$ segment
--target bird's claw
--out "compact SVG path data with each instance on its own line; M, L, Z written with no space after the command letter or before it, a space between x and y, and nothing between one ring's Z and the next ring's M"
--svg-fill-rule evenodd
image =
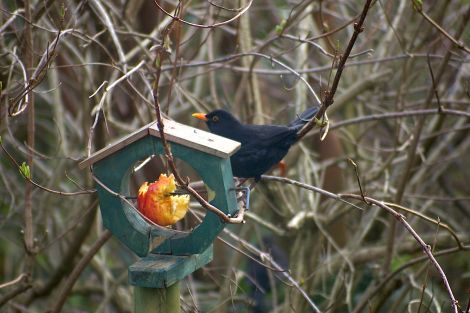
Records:
M229 190L238 191L242 192L245 196L245 209L248 210L249 210L250 204L250 193L251 191L249 187L234 187L236 188L232 188ZM238 202L238 197L237 200Z

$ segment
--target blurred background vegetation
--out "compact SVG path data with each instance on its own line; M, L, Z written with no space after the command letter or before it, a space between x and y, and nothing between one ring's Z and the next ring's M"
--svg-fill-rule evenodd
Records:
M365 1L281 0L157 1L163 8L188 23L174 22L150 0L77 1L1 0L0 5L0 133L3 149L0 159L0 312L130 312L132 308L132 289L127 283L127 268L137 257L103 230L90 170L80 170L77 163L93 152L155 119L153 91L156 74L161 69L158 97L164 114L179 122L205 129L204 125L191 117L191 113L221 108L228 109L246 123L287 123L304 109L317 103L298 72L321 98L329 90L341 53L345 50ZM470 169L470 94L469 39L470 3L463 0L395 1L373 0L362 31L346 64L333 105L327 110L331 128L322 142L316 128L286 156L287 178L337 193L360 194L358 176L366 196L395 204L393 208L404 214L412 227L432 248L463 313L467 312L470 295ZM452 307L443 280L410 233L386 211L354 199L354 206L284 182L277 182L267 177L253 190L251 209L244 225L231 226L220 236L238 249L216 242L214 262L182 282L182 312L314 312L299 288L324 312L450 312ZM160 170L157 164L146 168L139 180L154 180ZM17 167L24 162L37 186L27 181ZM286 271L274 271L272 260ZM167 57L156 63L157 52ZM357 165L357 174L349 159ZM280 175L276 169L269 174Z

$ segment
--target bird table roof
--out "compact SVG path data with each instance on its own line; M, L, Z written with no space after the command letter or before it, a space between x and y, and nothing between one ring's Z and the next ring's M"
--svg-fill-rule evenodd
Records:
M240 143L223 137L170 120L163 119L164 126L165 138L170 142L177 143L181 145L201 151L223 158L228 158L240 148ZM155 121L128 135L100 150L96 152L86 159L79 163L79 167L82 169L93 164L118 151L130 144L148 135L160 138L160 133L158 129L157 122Z

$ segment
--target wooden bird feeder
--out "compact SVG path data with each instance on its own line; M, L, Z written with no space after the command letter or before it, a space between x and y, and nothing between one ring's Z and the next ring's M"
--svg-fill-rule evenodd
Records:
M94 175L99 183L96 185L103 223L121 242L142 258L129 267L129 281L132 285L147 288L166 288L203 266L212 260L212 243L224 226L219 217L211 212L207 212L201 223L191 231L183 232L150 224L128 203L116 195L129 195L129 178L136 163L153 155L164 155L164 150L157 124L153 122L92 155L78 165L82 168L91 167ZM238 210L230 161L230 156L240 147L240 143L169 120L164 120L164 128L165 136L174 156L188 163L200 176L214 196L210 203L226 214L232 215Z

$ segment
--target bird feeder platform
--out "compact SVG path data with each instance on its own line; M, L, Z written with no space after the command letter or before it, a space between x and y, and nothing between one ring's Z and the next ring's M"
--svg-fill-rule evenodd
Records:
M212 246L200 254L195 254L187 256L161 255L150 254L149 256L142 258L128 268L129 278L129 284L137 286L151 288L163 288L168 287L181 280L188 275L212 261Z
M137 262L129 267L129 283L144 288L165 288L180 280L212 260L212 243L225 225L214 212L206 212L202 222L190 231L179 231L149 223L144 219L130 202L125 200L125 196L129 194L129 179L137 163L151 156L164 155L164 148L157 122L153 122L130 134L93 154L78 165L82 168L90 167L95 179L103 223L121 242L142 258ZM196 171L211 192L211 204L226 214L233 216L238 210L236 195L230 161L230 156L239 149L241 143L167 119L163 120L165 137L174 157L183 160Z

